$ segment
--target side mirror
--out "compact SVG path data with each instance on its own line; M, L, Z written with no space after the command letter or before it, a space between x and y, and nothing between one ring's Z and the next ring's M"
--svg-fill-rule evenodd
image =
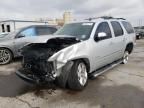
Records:
M17 38L21 38L25 37L25 36L21 34L17 36Z
M108 35L104 32L102 32L98 33L95 37L95 41L97 42L106 38L107 36Z
M107 34L103 32L99 32L101 33L98 33L98 38L103 38L107 36Z

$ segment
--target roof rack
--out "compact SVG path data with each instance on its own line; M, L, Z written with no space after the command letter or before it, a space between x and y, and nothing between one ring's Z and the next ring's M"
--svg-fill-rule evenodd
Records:
M118 19L127 20L125 18L116 18L114 19Z
M92 20L101 18L104 19L116 19L127 20L123 18L116 18L109 16L103 16L101 17L96 17L85 19L86 20L92 21Z

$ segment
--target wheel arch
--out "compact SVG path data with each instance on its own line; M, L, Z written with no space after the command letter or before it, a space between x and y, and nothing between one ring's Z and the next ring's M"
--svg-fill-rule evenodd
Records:
M90 62L88 58L77 58L79 59L75 59L72 61L78 60L82 60L84 62L87 67L88 74L90 71Z
M57 77L56 81L60 87L64 87L68 86L68 81L67 83L68 79L69 75L70 75L70 71L72 67L74 64L73 63L78 60L79 60L83 61L86 65L88 72L90 71L90 63L88 58L75 58L77 59L73 59L67 62L67 63L63 68L62 66L62 70L61 73L59 77Z
M6 49L10 51L12 55L12 58L14 58L14 53L13 52L10 48L4 47L0 47L1 48Z
M128 53L131 54L133 50L133 48L134 46L132 42L131 42L127 44L125 50L126 51L130 52Z

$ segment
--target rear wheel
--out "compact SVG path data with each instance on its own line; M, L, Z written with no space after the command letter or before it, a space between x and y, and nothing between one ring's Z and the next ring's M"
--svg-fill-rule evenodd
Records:
M125 51L123 57L122 64L127 64L129 57L129 52L127 51Z
M0 48L0 65L8 64L12 59L12 54L9 50L4 48Z
M140 35L138 36L137 37L138 40L142 38L141 37Z
M88 80L88 76L86 64L81 60L76 60L78 61L75 61L71 69L71 71L68 78L68 85L70 89L78 90L82 90L87 84Z

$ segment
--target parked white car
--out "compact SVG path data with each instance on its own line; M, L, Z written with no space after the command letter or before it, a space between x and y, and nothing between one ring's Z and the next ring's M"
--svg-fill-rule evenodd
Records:
M16 74L23 79L29 82L33 82L37 84L41 84L46 83L52 81L56 81L60 86L65 87L67 84L70 89L81 90L87 85L88 80L88 76L92 78L96 77L101 74L107 70L121 63L126 64L128 61L128 57L132 52L134 47L135 41L135 33L133 28L129 22L124 19L116 18L104 17L88 21L71 23L65 25L53 35L45 37L40 37L37 41L32 44L30 44L22 49L23 61L23 68L19 69Z

